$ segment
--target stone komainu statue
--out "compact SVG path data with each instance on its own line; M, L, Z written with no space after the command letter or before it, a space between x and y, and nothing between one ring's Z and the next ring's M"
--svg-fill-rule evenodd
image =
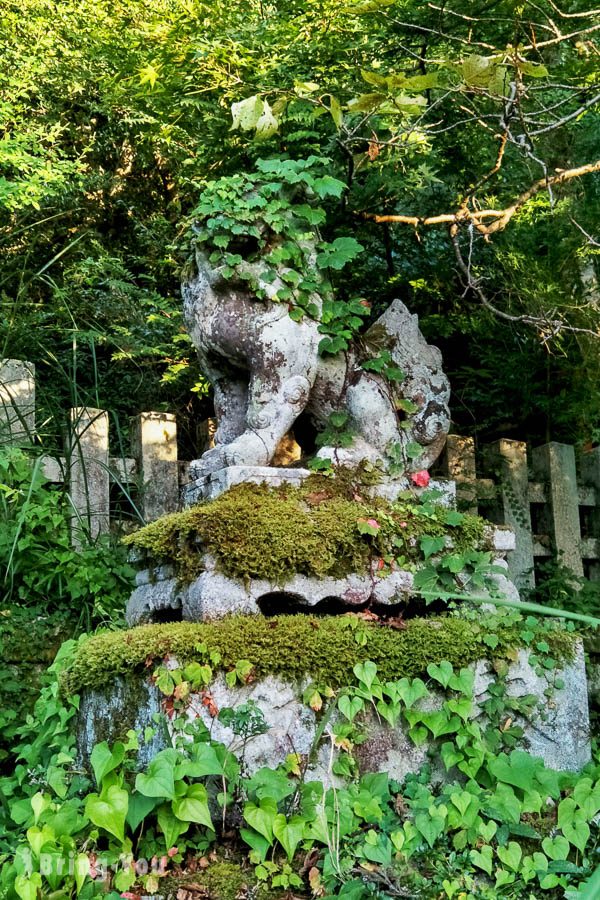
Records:
M218 427L215 446L192 466L195 478L231 465L270 466L279 443L304 413L319 432L325 428L332 411L348 411L350 429L356 434L350 449L321 448L319 455L350 466L362 460L382 461L385 469L391 459L405 459L405 472L428 468L440 453L449 427L449 383L441 368L440 350L427 344L419 329L417 315L411 315L403 303L396 299L371 328L386 341L394 364L406 374L399 385L361 367L357 345L334 356L319 356L319 317L293 321L285 304L255 298L245 283L239 285L225 279L199 250L194 264L183 279L184 318L204 372L213 384ZM411 400L415 410L407 415L398 412L397 399ZM259 285L269 298L279 286L276 282ZM406 454L406 447L417 442L422 448L422 455Z

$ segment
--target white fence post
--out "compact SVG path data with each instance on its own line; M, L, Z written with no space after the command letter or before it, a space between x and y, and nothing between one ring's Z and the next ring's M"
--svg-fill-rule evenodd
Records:
M81 542L79 534L82 529L88 531L92 538L109 531L110 497L110 485L108 443L109 427L108 413L102 410L86 407L71 408L71 441L69 465L69 492L74 511L72 518L72 537L74 545L79 546Z
M151 412L144 412L135 417L132 438L133 452L137 462L142 491L141 506L145 521L150 521L170 512L177 511L179 504L179 485L177 443L177 430L175 416L167 413Z
M16 446L31 445L35 438L35 367L33 363L11 359L2 359L0 363L0 445L12 445Z

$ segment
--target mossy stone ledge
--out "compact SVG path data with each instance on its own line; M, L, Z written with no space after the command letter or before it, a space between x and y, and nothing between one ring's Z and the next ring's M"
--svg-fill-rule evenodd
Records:
M405 556L407 568L413 568L424 559L419 540L420 536L447 537L448 549L489 549L485 543L486 521L480 517L467 515L452 519L446 506L432 504L424 510L410 492L393 503L377 496L371 497L347 476L326 477L312 474L300 487L284 484L278 487L247 483L237 484L214 500L162 517L124 539L148 563L172 566L181 584L189 583L202 572L204 553L215 559L220 571L230 578L284 581L296 575L333 578L367 571L373 558L382 557L392 552ZM359 524L369 520L377 521L376 533L364 533Z
M368 659L376 663L382 680L423 675L429 663L447 660L459 668L483 658L514 657L515 651L524 645L517 626L497 627L498 644L493 651L485 643L485 626L451 615L409 619L401 630L363 620L353 615L320 617L300 614L288 616L231 616L215 622L201 623L182 622L141 626L124 631L97 634L81 644L74 661L63 677L63 688L71 694L87 688L101 688L118 676L127 676L137 671L147 671L152 662L172 655L182 663L203 659L212 649L220 655L218 669L228 672L242 659L253 663L255 677L275 675L291 681L299 681L306 677L338 688L354 682L353 665ZM542 633L556 659L569 661L574 651L574 635L558 629ZM357 641L357 628L362 636Z
M123 632L100 634L83 642L65 678L63 689L81 692L78 744L81 762L85 765L96 740L123 740L131 728L142 734L160 709L172 710L173 699L163 695L169 670L198 662L211 668L197 685L188 688L189 708L177 714L202 719L214 739L228 746L235 744L234 731L204 704L208 697L211 709L239 708L250 701L263 717L267 729L255 735L243 752L249 772L283 763L291 747L310 762L310 776L325 781L330 777L328 750L316 742L319 731L319 711L308 704L306 691L325 695L356 683L353 667L359 662L374 661L381 681L421 675L429 684L431 702L441 704L444 695L427 674L428 664L448 660L456 670L469 667L475 678L475 716L480 713L500 661L504 658L508 693L517 697L530 694L541 698L548 683L529 661L529 650L521 646L518 626L493 626L498 642L493 651L485 644L485 626L454 615L409 620L401 629L371 622L354 615L326 617L298 615L269 618L238 616L211 623L178 623L142 626ZM538 632L562 666L563 687L554 693L546 722L523 723L526 745L556 768L582 767L589 759L589 728L583 654L575 636L558 628ZM414 747L402 722L394 727L372 716L365 722L366 730L358 760L360 771L386 771L399 780L423 766L428 746ZM146 765L157 751L171 742L169 718L164 715L149 744L142 742L137 765ZM245 663L241 680L225 678L241 660Z

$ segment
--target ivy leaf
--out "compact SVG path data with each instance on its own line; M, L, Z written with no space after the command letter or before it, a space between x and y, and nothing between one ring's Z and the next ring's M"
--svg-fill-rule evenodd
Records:
M183 821L204 825L214 832L214 828L208 804L208 796L206 788L201 784L193 784L188 786L186 793L181 797L174 800L172 806L174 815L179 819Z
M377 674L377 665L368 659L365 663L357 663L353 668L353 672L357 679L369 689L371 688Z
M172 749L167 749L159 753L150 763L146 773L138 773L135 783L136 790L148 797L160 797L173 800L175 796L174 785L174 770L179 757L176 751Z
M446 541L444 536L437 536L423 535L420 540L420 547L423 552L425 559L429 559L434 554L439 552L444 549Z
M340 712L351 722L362 709L364 706L363 700L359 697L353 697L352 699L346 695L344 695L339 698L337 706Z
M317 254L316 261L317 266L322 269L327 268L332 268L336 270L342 269L346 263L358 255L364 248L357 240L351 237L341 237L335 239L333 242L325 246L321 252Z
M570 847L568 840L564 837L558 834L555 838L547 837L542 840L542 848L545 854L552 860L565 860L568 858Z
M502 863L510 869L516 872L518 871L522 857L522 851L520 845L514 841L510 841L506 847L498 847L497 854Z
M429 807L429 810L417 813L414 821L417 828L427 842L431 848L439 836L443 833L444 829L447 812L446 807L442 806L436 807Z
M85 812L91 822L117 838L120 842L124 842L124 829L129 799L127 791L115 785L111 785L99 795L91 794L86 798L85 807Z
M347 188L345 183L329 175L327 175L314 179L313 188L316 194L322 199L331 196L339 199Z
M479 850L471 850L469 854L470 859L473 864L484 871L490 876L492 875L493 859L493 852L491 846L485 845Z
M34 872L28 878L25 874L20 874L15 878L14 889L21 900L37 900L38 894L42 887L42 879L39 872Z
M243 814L246 821L252 828L266 839L271 845L273 841L273 823L277 813L277 804L272 798L265 798L261 800L259 805L251 802L246 803L244 807Z
M170 804L164 803L159 808L157 814L157 819L159 827L163 834L167 850L176 845L179 836L185 833L189 828L189 822L185 822L178 818L174 815Z
M157 804L157 799L147 797L137 792L133 792L129 798L129 804L126 819L126 821L131 831L136 831L139 826L149 813L154 809Z
M291 862L297 847L302 839L304 833L305 821L301 816L292 816L288 821L283 814L278 814L273 821L273 831L274 835L283 847L287 855L289 861Z
M262 861L265 859L272 842L256 831L244 828L240 828L240 835L243 839L259 857Z
M120 765L124 758L125 754L125 748L123 744L119 742L116 743L111 751L107 742L105 741L94 746L91 755L90 760L98 787L101 788L104 777Z
M427 672L430 676L432 678L440 683L445 688L447 688L454 673L453 667L451 663L445 660L438 664L430 663L427 667Z

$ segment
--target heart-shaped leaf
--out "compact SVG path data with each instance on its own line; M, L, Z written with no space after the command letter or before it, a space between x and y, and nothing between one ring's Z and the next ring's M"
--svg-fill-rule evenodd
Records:
M37 900L39 890L41 893L42 881L40 873L34 871L29 878L23 874L17 875L14 885L15 891L21 900Z
M167 749L159 753L150 763L145 773L138 773L135 783L136 790L148 797L173 799L175 795L174 786L174 772L179 756L175 750Z
M430 694L423 681L419 678L416 678L411 681L407 678L401 678L396 684L398 695L408 709L409 709L420 699Z
M342 695L338 701L338 709L349 721L353 721L356 716L364 707L364 703L362 699L358 697L351 698L347 695Z
M98 788L101 789L103 780L106 775L118 767L122 762L125 756L125 748L122 742L115 743L112 751L106 741L94 746L90 757L90 761L93 769Z
M353 671L357 679L369 689L371 688L377 674L377 668L376 664L368 660L363 663L356 664L353 669Z
M141 823L158 804L157 798L147 797L137 792L133 792L129 798L129 805L126 820L131 831L136 831Z
M212 830L214 830L208 804L208 797L206 788L201 783L188 786L186 793L181 797L173 801L172 808L175 816L183 821L192 822L203 825Z
M100 794L91 794L86 798L85 807L85 813L93 823L115 837L120 841L124 842L124 828L128 807L128 792L116 785L111 785Z
M436 809L436 814L432 815L430 811L419 812L415 817L415 825L427 842L431 848L439 836L443 833L446 817L438 814Z
M449 684L454 672L452 664L445 660L438 664L430 663L427 667L427 672L429 676L440 683L445 688L447 688Z
M163 834L167 850L176 845L179 837L189 829L189 822L184 822L173 814L171 804L165 803L158 808L157 817L158 824Z
M273 821L273 833L284 849L287 855L289 861L291 861L298 845L303 837L305 826L305 819L298 816L292 816L288 821L282 814L278 814Z
M522 857L522 851L520 845L514 841L510 841L506 847L498 847L497 854L502 863L514 872L518 872Z
M261 800L259 806L251 802L245 804L243 814L246 821L252 828L268 840L270 844L273 842L273 824L277 811L277 804L271 798L265 798Z
M498 825L492 820L486 822L482 822L479 826L479 834L484 841L488 843L492 840L496 833Z
M566 860L568 857L570 849L570 845L567 839L561 835L557 835L555 838L545 837L542 842L542 848L547 856L552 860Z
M479 850L471 850L469 856L473 864L484 871L490 876L492 875L493 859L493 852L490 846L485 845Z
M466 668L462 668L459 673L453 675L449 682L449 687L453 690L463 694L468 697L472 697L475 675L471 669Z
M27 839L35 857L39 858L43 846L54 841L56 836L53 828L48 825L44 825L43 828L32 827L27 830Z

